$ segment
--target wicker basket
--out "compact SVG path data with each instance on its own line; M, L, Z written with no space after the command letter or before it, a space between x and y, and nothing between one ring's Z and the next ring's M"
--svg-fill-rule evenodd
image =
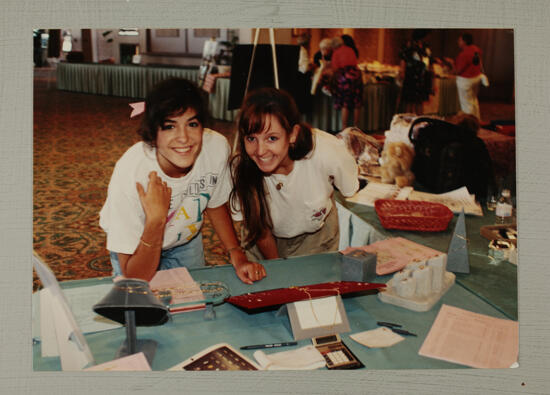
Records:
M441 231L446 229L453 215L452 211L444 205L437 203L409 200L399 200L379 199L375 201L375 209L383 227L387 229L394 229L418 231Z

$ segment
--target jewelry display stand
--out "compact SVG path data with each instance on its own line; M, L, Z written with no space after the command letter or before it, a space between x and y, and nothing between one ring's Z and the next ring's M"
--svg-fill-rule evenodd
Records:
M408 265L402 270L396 273L392 279L388 281L387 287L379 292L378 296L380 300L386 303L396 305L410 310L422 312L430 310L449 289L455 282L455 274L446 271L447 254L443 254L424 262L414 262Z
M276 316L283 317L287 317L290 324L290 328L295 340L299 340L321 336L331 335L350 331L349 323L342 300L341 295L324 298L312 299L289 303L281 307L276 314Z

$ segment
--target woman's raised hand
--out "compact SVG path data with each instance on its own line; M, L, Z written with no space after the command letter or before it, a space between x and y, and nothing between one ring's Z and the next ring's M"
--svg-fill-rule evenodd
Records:
M151 171L149 174L149 180L146 191L140 183L136 183L136 187L140 200L142 206L146 216L146 221L152 221L159 220L163 221L166 219L170 205L171 193L171 188L167 186L166 182L159 177L155 171Z

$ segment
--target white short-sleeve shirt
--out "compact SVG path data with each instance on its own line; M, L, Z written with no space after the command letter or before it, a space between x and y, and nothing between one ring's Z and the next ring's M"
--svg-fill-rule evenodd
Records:
M267 199L273 224L272 232L277 237L288 238L319 230L333 207L331 198L334 186L345 196L352 196L359 188L357 163L347 150L343 141L338 139L334 136L318 129L312 129L314 140L314 148L305 158L295 161L293 169L288 175L273 174L264 178L268 194ZM238 212L232 214L235 220L242 220L242 213Z
M149 172L154 171L173 189L164 234L163 249L168 249L187 243L199 232L203 221L203 212L206 207L217 207L227 202L231 188L231 183L228 165L230 148L226 138L215 131L205 128L203 132L202 148L190 172L181 178L173 178L166 175L160 167L156 158L156 149L143 142L138 142L126 151L116 164L109 185L107 199L100 213L100 225L107 235L107 250L115 252L129 254L134 253L144 229L145 215L136 188L137 181L147 190Z

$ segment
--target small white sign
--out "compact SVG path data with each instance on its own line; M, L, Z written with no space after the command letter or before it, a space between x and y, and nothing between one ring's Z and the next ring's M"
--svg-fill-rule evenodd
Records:
M342 318L339 311L335 296L331 297L294 302L300 326L303 329L309 329L319 327L332 326L337 325L342 323Z

